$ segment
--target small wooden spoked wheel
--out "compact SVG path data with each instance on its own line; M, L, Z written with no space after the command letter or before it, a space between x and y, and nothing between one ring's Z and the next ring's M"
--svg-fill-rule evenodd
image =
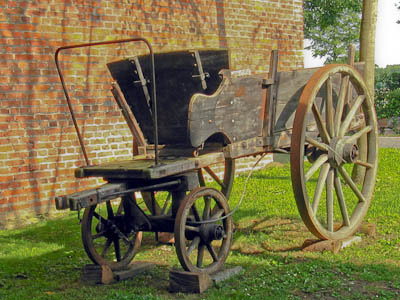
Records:
M140 247L142 236L142 232L133 231L128 225L131 218L128 211L130 206L128 201L133 201L132 196L125 196L120 200L116 200L110 201L89 207L85 209L81 227L82 239L85 251L93 263L101 265L106 264L113 270L121 269L129 265Z
M323 239L342 239L350 236L358 229L369 207L374 189L377 170L377 122L374 108L371 97L360 73L352 67L344 65L327 65L316 72L307 83L300 97L298 106L295 116L291 141L291 172L293 188L298 209L303 220L308 229L316 236ZM353 169L360 166L365 175L360 184L351 178ZM360 139L364 139L365 143L360 143Z
M221 269L225 262L230 250L233 236L233 224L231 216L223 218L229 214L229 208L225 196L219 191L215 189L206 187L199 187L190 192L181 203L176 216L174 229L176 250L178 258L182 266L186 271L211 274Z

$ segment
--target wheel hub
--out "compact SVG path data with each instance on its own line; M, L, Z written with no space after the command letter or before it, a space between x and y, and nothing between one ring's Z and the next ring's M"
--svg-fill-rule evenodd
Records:
M343 158L349 163L354 163L357 159L359 155L359 149L357 145L355 144L348 143L347 145L346 143L343 149Z
M98 233L102 231L104 231L104 236L107 238L115 238L120 236L120 233L126 234L127 233L126 226L125 227L123 216L115 216L111 219L103 221L99 221L99 222L96 226L96 232Z
M359 149L356 143L346 143L346 139L337 139L333 138L330 143L328 153L328 158L331 165L336 167L342 165L346 163L354 163L358 159L359 153Z
M200 230L199 234L203 242L208 243L214 240L221 240L225 234L224 229L222 225L214 224L203 224L200 226Z

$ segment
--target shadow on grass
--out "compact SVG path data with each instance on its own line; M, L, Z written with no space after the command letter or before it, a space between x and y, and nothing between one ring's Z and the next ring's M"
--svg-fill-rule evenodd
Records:
M29 228L0 235L0 239L2 247L0 251L0 298L5 299L179 299L281 299L293 297L312 299L368 299L377 296L382 299L395 299L400 297L400 269L386 264L364 264L342 259L340 255L336 256L319 254L309 257L299 250L299 241L310 235L298 218L269 216L238 224L235 234L235 240L243 240L242 246L248 248L258 242L262 250L259 254L246 253L241 249L233 250L227 262L227 267L243 266L244 272L210 289L203 295L168 294L168 270L176 263L176 259L171 261L169 257L175 257L175 252L172 246L157 246L151 234L145 238L145 245L140 252L142 258L159 263L164 260L163 265L129 280L108 286L84 286L80 280L82 267L89 262L80 241L80 226L74 218L52 220ZM167 256L159 255L153 248L166 248Z

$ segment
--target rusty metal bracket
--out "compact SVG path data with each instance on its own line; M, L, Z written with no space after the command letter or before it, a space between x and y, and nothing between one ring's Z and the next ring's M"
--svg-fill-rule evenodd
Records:
M145 98L151 115L152 115L151 105L151 101L149 93L147 86L148 81L147 83L146 77L145 79L140 63L140 62L137 56L132 59L129 60L136 66L136 69L139 79L138 81L134 81L134 83L140 83L142 87Z
M207 88L206 78L209 78L210 76L208 72L204 72L202 65L201 59L198 50L193 51L193 52L196 62L195 66L197 66L199 73L198 75L192 75L193 78L197 77L201 77L200 78L202 85L203 90L206 90Z

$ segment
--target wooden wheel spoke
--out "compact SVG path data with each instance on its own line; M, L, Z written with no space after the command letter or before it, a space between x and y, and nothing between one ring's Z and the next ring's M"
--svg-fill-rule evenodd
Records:
M213 181L217 183L218 187L217 189L223 193L226 198L229 198L233 183L234 179L235 169L235 160L231 159L225 158L225 160L222 164L222 161L219 161L218 170L217 174L210 166L200 168L197 172L198 174L199 184L201 188L207 186L205 178L205 172Z
M122 214L123 210L123 201L121 201L118 206L117 212L116 215L119 216Z
M107 209L108 219L112 219L114 216L114 214L112 206L111 201L107 201L106 204Z
M199 232L200 231L200 227L193 226L187 225L185 225L185 230L196 232Z
M206 167L204 168L209 175L216 181L221 188L226 188L226 186L222 180L221 182L221 180L214 172L210 167Z
M203 220L208 220L210 215L211 202L211 198L209 196L205 196L204 198L205 202L205 206L203 212Z
M326 83L326 101L325 110L326 116L325 114L327 130L330 137L334 137L335 136L334 129L334 123L333 118L334 120L333 105L333 101L332 84L331 77L329 76Z
M314 117L317 126L323 142L327 144L331 143L330 142L330 137L319 110L316 105L313 101L312 110Z
M373 127L370 125L363 128L359 131L353 135L349 137L346 141L348 143L354 143L363 135L368 133L372 131Z
M214 220L215 218L215 220L221 217L224 213L224 209L215 209L210 217L210 220Z
M368 168L366 169L373 168L373 165L369 163L359 160L356 160L354 163L361 166Z
M102 223L105 225L107 225L107 222L108 220L96 212L94 210L93 215L96 219L97 219Z
M92 235L92 240L95 240L101 237L103 237L106 231L102 230L104 231L99 231L101 232L94 234L96 235Z
M112 240L111 239L107 239L104 247L101 253L101 257L103 257L104 258L110 248L111 244L112 244Z
M196 249L199 245L200 241L200 237L198 236L194 238L190 244L187 250L187 255L189 256L195 248Z
M312 205L312 209L315 216L319 205L322 192L325 185L326 180L330 167L329 163L326 163L322 165L321 170L319 175L315 193L314 196Z
M343 220L343 224L346 226L350 226L350 221L348 213L347 208L345 201L341 183L339 175L336 169L335 168L335 173L334 184L337 197Z
M327 144L322 143L308 136L306 136L305 139L306 142L321 150L328 152L329 149Z
M199 181L200 186L206 186L204 176L202 170L203 169L199 169L198 171L198 175Z
M337 106L336 107L335 120L334 118L335 133L337 134L339 131L339 126L340 126L344 108L347 93L349 84L349 75L347 75L343 77L341 82L340 89Z
M311 167L307 172L305 175L305 181L307 182L318 170L322 165L328 161L328 155L326 154L322 154L324 155L320 155L317 160L313 163Z
M196 265L199 269L202 266L203 262L205 248L204 244L200 244L198 247L198 252Z
M338 169L340 173L345 181L353 191L361 203L362 202L366 202L366 200L365 198L352 179L344 168L343 166L339 166L339 168Z
M133 241L129 240L129 238L124 235L121 239L125 244L126 245L129 247L132 245Z
M161 211L161 215L164 215L168 213L168 208L171 201L172 194L169 192L163 206Z
M118 238L117 238L113 240L115 252L115 256L118 262L122 261L121 260L121 252L119 240Z
M349 128L354 117L362 104L366 98L365 95L361 95L359 96L358 96L352 107L346 116L340 128L338 135L339 138L343 138Z
M334 214L333 207L333 190L334 174L334 170L330 169L328 173L327 179L326 190L327 196L326 194L327 220L327 227L328 231L333 232L334 228L333 225Z
M193 204L191 208L191 210L194 216L196 221L201 221L201 219L198 211L194 203Z
M207 243L206 246L208 251L213 259L214 262L217 262L218 260L218 256L216 252L215 251L215 250L211 244L212 243Z

